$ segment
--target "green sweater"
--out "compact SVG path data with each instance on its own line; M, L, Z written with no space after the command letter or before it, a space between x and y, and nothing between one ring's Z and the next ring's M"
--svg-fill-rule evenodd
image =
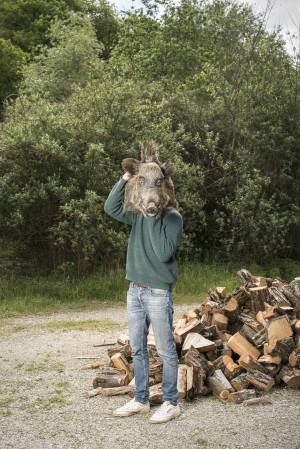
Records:
M126 181L121 177L113 187L104 205L104 211L112 217L121 222L132 225L128 243L126 265L126 279L147 285L154 288L167 289L171 289L177 278L177 266L175 258L175 253L177 245L181 237L183 228L182 217L176 208L172 207L165 210L160 218L150 217L144 217L141 213L137 213L132 211L123 211L123 200Z

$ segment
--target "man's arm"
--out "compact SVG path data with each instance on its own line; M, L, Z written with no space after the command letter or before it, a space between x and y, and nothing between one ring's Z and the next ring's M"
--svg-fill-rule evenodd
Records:
M167 262L172 256L175 253L177 245L182 235L183 229L183 225L182 218L181 214L177 211L173 211L167 218L164 223L162 220L156 220L155 217L148 217L147 219L151 220L150 233L150 239L155 253L161 262Z
M129 178L124 178L124 174L116 183L113 187L106 200L104 206L104 211L109 215L119 221L123 223L129 224L133 224L135 216L135 212L130 211L123 212L123 202L125 186L126 183Z

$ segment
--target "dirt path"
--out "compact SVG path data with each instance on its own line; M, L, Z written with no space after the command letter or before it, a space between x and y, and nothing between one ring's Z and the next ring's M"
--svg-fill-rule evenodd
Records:
M91 388L91 383L96 371L80 371L79 368L88 361L75 358L82 356L97 356L106 357L106 348L93 348L93 344L112 341L126 328L125 304L112 308L108 307L100 310L37 315L0 320L0 449L142 449L151 448L194 449L198 448L217 449L300 449L300 391L280 387L270 392L273 404L248 407L224 404L212 397L198 398L192 402L181 402L182 416L168 423L156 425L148 423L148 416L136 415L125 418L115 418L111 413L113 409L127 401L127 396L107 398L98 397L88 400L84 396L85 391ZM187 309L187 305L175 305L175 319Z

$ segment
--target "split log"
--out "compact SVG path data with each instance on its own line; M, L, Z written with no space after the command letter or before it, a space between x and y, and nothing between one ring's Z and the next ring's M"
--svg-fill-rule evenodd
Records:
M120 343L118 344L125 346L123 345L128 345L130 341L129 340L129 336L126 334L121 334L117 339L117 343Z
M250 385L250 383L247 377L247 373L241 373L241 374L229 381L234 389L238 391L245 389Z
M296 334L300 334L300 320L297 320L294 326L295 332Z
M156 346L154 334L149 332L147 338L147 346L154 346L154 347Z
M225 365L223 360L223 356L222 355L220 356L211 362L214 365L215 369L221 369L224 373L225 369Z
M212 362L218 358L218 355L216 351L215 350L213 351L209 351L205 353L207 358L210 362Z
M295 367L300 368L300 352L293 351L289 356L289 363L291 367Z
M201 331L201 335L206 338L212 340L219 338L220 332L217 327L216 325L211 325L209 326L205 326L203 330Z
M254 385L257 389L265 391L269 391L275 383L274 379L270 376L259 371L255 369L252 370L246 374L247 379L248 379L250 384Z
M225 376L230 379L231 378L236 376L240 371L241 367L233 361L233 360L230 356L225 355L223 356L223 360L225 367L226 373L225 371Z
M129 381L133 378L133 373L130 369L127 361L124 356L120 353L115 353L111 358L111 360L114 366L119 369L123 371L128 375Z
M117 374L108 374L102 373L95 378L94 378L93 382L93 386L94 388L101 387L116 387L126 385L128 384L130 380L127 374L121 371Z
M256 391L253 389L244 389L242 390L230 393L228 398L228 402L237 403L235 404L241 403L246 400L248 400L256 397Z
M268 286L268 283L266 278L261 276L255 276L255 282L257 286L262 286L260 287Z
M244 306L249 299L249 294L247 290L244 286L239 287L241 288L235 289L233 291L233 295L236 299L240 308Z
M149 401L151 405L157 405L162 403L163 402L163 398L162 385L160 382L159 384L153 385L153 386L149 388Z
M258 358L258 362L262 364L273 364L278 365L281 363L282 359L279 355L275 355L267 354Z
M223 355L227 355L231 357L232 355L232 351L230 347L228 345L227 341L223 341Z
M159 355L154 356L150 357L150 362L149 367L150 369L150 373L152 373L158 369L162 369L163 365L163 361Z
M255 284L256 280L256 279L249 271L245 269L241 269L236 273L240 278L244 284Z
M264 364L265 367L268 371L268 375L275 379L275 383L279 383L277 381L277 374L278 374L280 370L282 365L270 364Z
M265 310L265 306L264 304L265 300L267 303L268 295L268 288L265 286L261 286L259 287L251 287L248 289L250 294L250 305L251 311L255 313L256 314L257 312Z
M120 345L114 348L111 348L107 349L107 353L110 358L115 354L120 353L124 356L127 361L131 361L132 357L131 356L131 348L130 344L125 344L127 345Z
M149 386L152 386L158 383L154 378L155 377L149 376ZM135 377L133 377L133 378L129 383L128 385L134 388L135 390Z
M185 355L180 359L184 364L190 368L192 368L193 374L193 387L195 395L207 395L207 387L205 384L205 380L208 375L212 375L214 373L215 369L214 365L207 360L204 355L200 353L192 346ZM192 374L187 372L187 391L189 388L189 375Z
M209 376L207 379L208 384L212 391L215 396L224 401L228 399L230 392L234 392L234 389L230 383L221 370L217 369L214 373L213 376Z
M208 290L208 296L209 300L210 300L217 303L217 304L221 304L223 302L223 298L221 297L220 296L216 288L212 288Z
M264 312L260 311L256 314L256 319L265 329L267 326L267 320L265 318Z
M264 312L262 312L265 319L270 319L275 317L278 316L278 306L276 305L272 305L274 306L267 306Z
M256 332L255 330L254 330L246 324L242 324L244 325L239 329L240 334L246 338L250 343L254 344L253 338Z
M228 325L228 317L221 313L217 312L213 314L212 319L212 325L216 325L219 330L226 330Z
M151 376L155 376L162 373L163 371L163 363L162 359L158 358L158 359L151 360L149 364L149 375Z
M204 327L199 318L194 318L187 323L183 326L178 329L174 330L173 334L177 337L177 339L178 343L182 343L184 339L184 338L188 333L192 331L195 332L200 332L203 328Z
M226 287L216 287L216 292L220 298L225 299L227 294L227 290Z
M211 375L213 374L215 370L214 365L212 362L208 361L203 353L199 353L197 349L192 346L182 357L181 360L182 361L184 365L196 367L201 369L205 375L206 376Z
M285 339L293 335L293 333L290 322L287 316L283 315L276 318L274 318L268 322L267 330L269 342L271 340L278 340Z
M260 323L255 319L251 316L243 312L239 314L239 317L240 321L248 326L256 332L260 331L263 327L261 323Z
M252 336L252 340L256 347L259 348L263 346L267 341L268 336L265 328L262 328L262 329L258 331Z
M272 402L269 397L264 396L260 396L262 397L252 398L248 399L242 402L242 405L245 406L255 405L260 404L264 405L268 404L272 404Z
M256 359L260 356L260 351L248 342L245 337L244 337L238 332L237 332L228 340L228 344L231 349L239 355L248 354L252 356Z
M293 337L290 337L285 339L279 340L271 340L268 345L267 347L268 353L280 355L281 358L283 363L288 362L289 356L294 349L295 347L295 343Z
M296 307L298 302L298 298L295 295L291 287L287 284L282 286L281 290L283 294L288 300L293 307Z
M239 305L236 298L233 295L224 307L224 309L223 309L225 314L228 318L229 322L232 323L236 321L238 317L239 307Z
M190 311L189 311L185 313L184 313L183 317L186 318L186 322L188 322L192 320L193 319L198 318L198 314L193 310L192 310Z
M188 395L189 391L193 389L193 367L189 366L186 366L186 390Z
M248 354L243 354L239 359L238 361L239 365L249 372L256 370L261 372L265 374L268 374L268 370L261 364L258 361Z
M289 285L291 288L294 295L299 299L300 299L300 277L298 277L294 279Z
M271 303L276 305L279 307L288 307L289 309L292 308L290 302L286 297L277 287L273 286L271 287L268 288L268 289L270 296L270 301Z
M215 342L213 342L207 339L201 335L197 333L191 332L186 337L182 347L182 354L183 354L191 348L192 345L195 348L200 352L207 352L213 350L216 346Z
M179 364L178 367L178 377L177 382L178 398L180 399L184 399L186 395L187 389L186 390L187 384L187 365Z
M278 375L279 378L283 380L288 387L293 388L300 388L300 369L296 368L292 368L286 365L284 366L283 366Z
M179 318L175 323L174 321L174 328L173 330L175 331L183 327L184 327L187 322L187 321L186 317L181 317L183 318Z

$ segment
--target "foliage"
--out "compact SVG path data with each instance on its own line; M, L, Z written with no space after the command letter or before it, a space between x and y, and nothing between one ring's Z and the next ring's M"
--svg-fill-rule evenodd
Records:
M1 68L0 77L0 98L3 98L15 92L21 79L21 73L22 67L25 61L26 57L23 51L16 47L8 40L0 38L0 64Z
M158 2L146 1L146 13L139 11L131 12L118 19L118 26L108 10L106 42L95 22L102 17L94 13L68 13L64 19L56 19L50 27L49 41L26 67L19 97L7 105L0 140L1 155L0 162L0 228L3 236L14 243L23 255L55 270L82 275L106 263L118 265L124 260L129 228L105 216L103 205L108 193L121 174L121 160L125 157L139 157L139 141L154 138L159 142L161 160L172 159L178 168L174 180L179 207L184 219L184 234L178 253L181 259L205 260L211 254L220 259L240 258L246 262L269 263L274 257L299 259L300 201L299 114L299 65L286 52L280 34L265 32L262 18L253 15L250 7L226 0L183 0L180 4L163 0L163 13L158 18L155 13ZM104 56L109 47L109 58Z
M118 29L118 20L116 12L107 0L22 0L2 0L0 6L0 61L1 65L0 88L0 101L4 101L9 94L18 94L18 81L22 79L20 71L26 60L32 60L34 56L39 54L41 50L45 52L47 46L53 45L53 31L49 31L54 18L66 19L71 11L82 13L88 18L91 27L101 45L101 57L108 59L111 48L115 45ZM86 43L87 37L78 35L74 36L75 42L80 38ZM77 57L74 45L74 52L73 59ZM87 47L87 57L89 57L89 47ZM72 69L76 74L76 66Z

